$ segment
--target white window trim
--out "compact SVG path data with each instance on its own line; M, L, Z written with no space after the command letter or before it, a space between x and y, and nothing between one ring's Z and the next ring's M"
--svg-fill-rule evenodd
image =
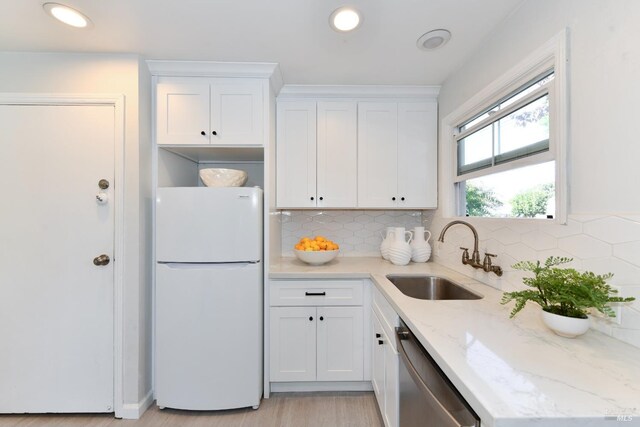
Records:
M550 157L554 158L557 164L555 181L556 195L556 213L554 222L566 225L568 209L567 160L567 147L569 138L568 89L568 30L565 29L559 33L511 69L468 100L454 111L442 119L440 129L440 144L442 159L441 183L443 191L440 192L443 218L463 218L456 214L456 197L454 184L457 167L456 161L457 151L454 134L456 127L466 119L480 112L516 90L529 80L550 68L554 68L554 85L549 97L553 96L552 104L555 108L550 109ZM528 159L524 158L513 162L504 168L511 169L515 166L526 165ZM485 218L493 220L524 220L516 218ZM480 216L473 219L486 219Z

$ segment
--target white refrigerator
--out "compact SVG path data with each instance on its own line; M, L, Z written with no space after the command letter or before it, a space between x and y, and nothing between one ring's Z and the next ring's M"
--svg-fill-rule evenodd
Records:
M259 406L262 393L263 339L263 195L261 189L242 187L216 188L203 187L183 188L158 188L156 204L156 359L155 396L159 407L193 410L217 410Z

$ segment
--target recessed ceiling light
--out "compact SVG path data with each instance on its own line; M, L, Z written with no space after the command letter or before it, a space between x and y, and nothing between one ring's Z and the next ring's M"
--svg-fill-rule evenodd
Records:
M80 12L74 9L64 5L56 3L44 3L43 7L46 12L56 19L68 25L78 28L86 28L90 26L91 22L89 18Z
M362 14L352 7L348 6L343 6L333 11L329 18L330 26L335 30L339 32L347 32L356 29L362 21Z
M417 41L417 45L420 49L429 51L434 50L441 47L447 43L451 39L451 34L448 30L442 29L436 29L428 32L421 36Z

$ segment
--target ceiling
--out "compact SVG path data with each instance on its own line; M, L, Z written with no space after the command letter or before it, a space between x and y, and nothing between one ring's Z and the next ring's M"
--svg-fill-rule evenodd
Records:
M53 0L80 10L92 19L94 28L82 30L65 26L45 14L41 5L47 0L0 0L0 51L46 51L124 53L138 53L147 59L228 61L241 62L279 62L285 84L415 84L438 85L470 56L496 25L506 18L524 0L292 0ZM340 34L328 27L328 18L333 9L349 3L363 12L362 26L352 33ZM416 48L416 41L424 32L444 27L453 33L450 42L438 51L426 52Z

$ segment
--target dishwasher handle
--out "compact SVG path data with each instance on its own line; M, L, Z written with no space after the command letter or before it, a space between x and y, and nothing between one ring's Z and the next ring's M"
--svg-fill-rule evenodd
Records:
M400 355L409 374L418 388L427 399L435 403L436 406L446 415L447 421L447 427L475 427L479 426L478 421L471 425L465 425L460 423L433 393L420 376L408 356L403 346L402 341L410 340L412 334L402 328L396 328L396 334L398 342L398 352Z

